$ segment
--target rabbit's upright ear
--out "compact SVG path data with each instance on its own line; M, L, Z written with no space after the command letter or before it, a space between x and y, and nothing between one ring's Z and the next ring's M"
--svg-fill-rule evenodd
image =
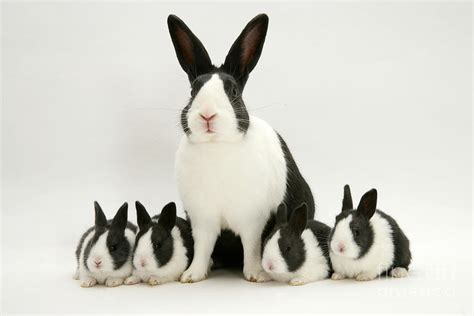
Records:
M307 205L308 204L304 203L295 209L291 215L289 222L290 227L298 234L300 235L305 229L307 224L307 215L308 217Z
M136 201L135 206L136 206L137 218L137 223L140 229L141 230L150 223L151 223L151 219L148 213L143 205L138 201Z
M259 14L249 22L242 32L233 44L227 56L223 65L224 70L236 78L243 88L250 72L253 70L257 63L262 52L268 27L269 20L267 14Z
M351 195L351 191L349 185L346 184L344 187L344 195L342 205L342 211L349 210L353 210L353 204Z
M160 225L168 231L171 231L174 226L175 226L176 222L176 204L173 202L171 202L166 205L163 208L158 220L158 224Z
M95 228L98 229L103 229L106 227L107 223L107 219L105 215L98 202L96 201L94 202L95 214Z
M371 189L371 190L367 192L363 195L361 199L358 207L357 210L358 213L369 219L373 216L376 210L377 198L377 190L375 189Z
M188 77L191 82L200 75L210 72L213 68L209 55L201 42L192 32L181 19L174 15L169 15L167 20L169 31L176 53L179 62L184 71L188 74Z
M112 221L111 228L111 230L121 231L125 231L128 221L128 203L125 202L120 208L117 212Z

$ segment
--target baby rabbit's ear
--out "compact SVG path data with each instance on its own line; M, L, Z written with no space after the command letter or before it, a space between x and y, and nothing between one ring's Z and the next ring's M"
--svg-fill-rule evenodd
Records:
M377 199L377 191L376 189L372 189L363 195L361 199L358 207L357 210L358 213L369 219L374 215L376 209Z
M94 202L95 212L95 228L98 229L103 229L106 227L107 223L107 219L98 202L96 201Z
M136 206L137 218L137 223L140 229L141 230L150 223L151 223L151 219L148 213L143 205L138 201L136 201L135 206Z
M353 204L351 195L351 191L349 185L346 184L344 187L344 195L342 205L342 211L349 210L353 210Z
M253 70L257 63L262 52L268 27L268 16L265 14L259 14L248 23L242 32L233 44L224 62L223 67L229 74L235 77L242 87L244 86L250 72Z
M164 207L160 215L158 220L158 224L159 224L168 231L171 231L174 226L175 226L176 222L176 204L173 202L171 202L164 206Z
M304 203L303 204L296 208L293 212L290 218L289 223L290 227L299 235L303 232L306 227L307 223L307 215L308 217L307 205L308 204Z
M109 229L113 230L120 231L125 231L128 221L128 203L125 202L119 209L114 217L112 221L111 228Z
M279 226L283 225L287 223L287 209L286 204L282 202L278 207L276 215L276 225Z
M213 67L209 55L201 42L192 32L181 19L174 15L169 15L167 20L169 31L175 50L179 62L184 71L188 74L188 77L191 82L200 75L210 72Z

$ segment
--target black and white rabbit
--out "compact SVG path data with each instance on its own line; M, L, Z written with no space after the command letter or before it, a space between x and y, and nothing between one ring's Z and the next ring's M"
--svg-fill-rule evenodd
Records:
M95 225L87 230L81 238L76 250L77 268L74 278L80 280L82 287L91 287L97 284L104 284L109 287L119 286L132 272L131 256L134 245L136 230L136 226L127 221L127 216L128 204L124 203L117 212L112 220L108 220L98 203L94 201L95 211Z
M131 285L141 282L145 282L151 285L157 285L178 280L192 260L194 254L191 227L187 221L181 218L176 216L176 207L175 203L171 202L164 206L160 215L156 215L151 218L143 205L138 201L136 201L137 220L139 229L136 239L135 247L133 255L133 274L125 280L125 284Z
M191 265L183 274L181 282L195 282L206 278L212 252L218 236L229 236L220 232L230 230L242 240L244 277L250 281L265 281L270 279L261 268L261 234L267 222L280 203L285 202L291 211L303 202L307 203L309 219L314 217L314 201L310 188L301 175L285 141L268 123L248 113L242 97L243 90L250 73L256 65L262 52L268 26L268 15L260 14L249 22L230 49L224 63L218 67L213 65L207 52L200 40L195 36L182 20L172 14L168 18L168 27L180 65L187 74L191 85L191 98L181 114L181 124L184 134L176 154L175 168L179 194L191 222L195 244L195 255Z
M329 235L332 229L325 224L314 220L307 220L307 205L303 204L295 210L287 222L287 210L285 204L282 203L278 208L275 229L265 241L263 247L262 266L272 279L281 282L289 282L290 285L301 285L327 278L331 272L331 264L329 256L328 247Z
M357 209L353 209L350 188L347 184L344 188L344 194L342 210L336 217L336 222L330 237L330 255L334 271L331 279L336 280L351 278L361 281L371 280L383 273L389 273L394 277L406 277L408 273L408 267L411 261L411 255L409 241L394 219L376 208L377 198L377 192L374 188L363 195Z

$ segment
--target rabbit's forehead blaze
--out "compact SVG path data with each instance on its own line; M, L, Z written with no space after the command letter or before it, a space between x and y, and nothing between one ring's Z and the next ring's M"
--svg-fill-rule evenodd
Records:
M202 75L196 78L191 85L192 93L193 96L192 101L193 101L197 98L203 99L208 98L216 98L218 99L224 97L227 101L228 97L228 92L232 86L238 88L238 85L235 79L230 75L223 72L216 72Z

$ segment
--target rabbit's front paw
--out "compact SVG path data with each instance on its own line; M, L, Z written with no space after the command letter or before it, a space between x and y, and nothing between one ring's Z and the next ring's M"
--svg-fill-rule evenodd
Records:
M141 282L141 279L139 277L135 276L132 275L132 276L127 277L124 282L124 284L129 285L133 285Z
M401 267L397 267L392 270L391 269L390 275L395 278L402 278L408 276L408 272L407 269Z
M182 275L180 279L181 283L191 283L198 282L205 279L207 277L208 269L208 265L203 268L194 266L190 266Z
M341 274L334 272L331 277L332 280L340 280L345 279L345 276L342 274Z
M303 278L299 278L298 277L291 279L289 282L290 285L294 286L298 286L303 285L307 283Z
M81 283L80 286L86 288L95 286L97 284L97 280L94 278L90 277L86 277L86 278L81 279Z
M107 278L105 284L108 287L114 287L122 285L124 280L121 278Z
M369 273L361 273L357 275L355 279L358 281L369 281L375 279L377 276L377 274Z

